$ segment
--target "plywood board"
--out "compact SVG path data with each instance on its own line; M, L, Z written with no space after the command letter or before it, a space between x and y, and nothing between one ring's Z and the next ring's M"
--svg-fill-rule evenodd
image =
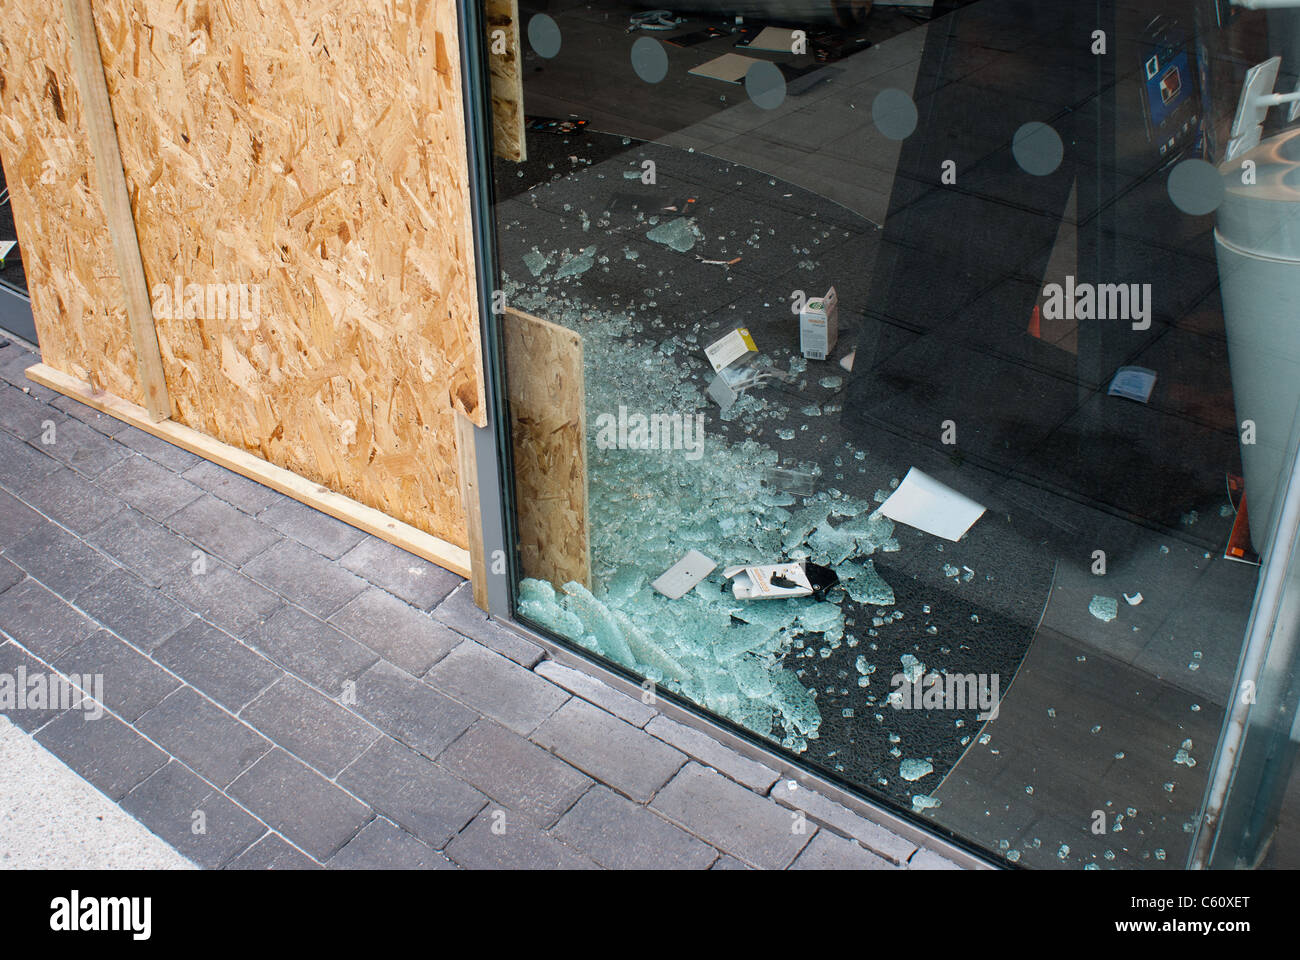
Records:
M126 299L108 240L108 224L72 60L68 31L59 4L8 0L0 8L0 149L40 346L46 363L134 403L143 403L126 309Z
M517 0L485 0L488 39L487 43L492 105L494 153L502 158L519 162L526 159L525 117L521 66L522 60L520 20Z
M485 424L457 30L453 0L411 4L397 0L311 0L285 5L246 0L177 4L171 0L101 0L95 11L143 257L176 418L206 435L250 452L452 543L465 544L465 518L459 492L453 410ZM238 311L209 297L225 288L244 298Z
M575 579L590 588L590 565L585 400L582 341L577 332L509 308L504 315L504 342L511 427L519 553L524 574L559 585Z
M469 552L460 546L446 542L259 458L244 450L219 442L175 421L155 422L143 407L100 391L44 364L37 364L25 372L32 381L70 397L255 481L341 520L460 575L469 577L471 568Z

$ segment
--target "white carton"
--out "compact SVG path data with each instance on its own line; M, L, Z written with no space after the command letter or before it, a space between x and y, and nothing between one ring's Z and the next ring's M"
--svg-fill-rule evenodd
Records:
M815 360L824 360L830 355L835 346L838 334L837 295L833 285L824 297L808 299L799 313L800 327L800 351L805 358Z
M733 595L738 599L761 599L810 596L814 591L801 561L781 564L761 565L741 565L725 568L723 574L725 578L732 580ZM772 581L779 576L794 586L780 586Z
M756 345L747 328L737 328L705 347L705 353L715 373L720 373L724 368L749 362L758 354Z

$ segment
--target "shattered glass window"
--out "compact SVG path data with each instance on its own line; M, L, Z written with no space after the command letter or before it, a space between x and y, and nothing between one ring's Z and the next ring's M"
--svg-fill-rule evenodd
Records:
M1263 110L1255 133L1237 113L1251 67L1283 54L1264 92L1295 90L1300 61L1280 20L1208 0L1164 0L1133 5L930 0L894 5L818 0L695 1L665 12L610 0L567 6L522 0L508 28L489 15L486 54L493 71L495 269L504 312L493 323L525 325L532 364L506 362L518 474L511 495L515 532L570 530L530 544L512 595L519 620L632 673L862 796L939 827L1007 865L1070 869L1175 868L1188 864L1280 490L1300 378L1269 366L1283 328L1262 347L1250 288L1296 293L1300 275L1243 278L1237 257L1283 255L1216 243L1215 224L1238 224L1241 158L1268 136L1285 136L1286 106ZM582 439L560 439L573 403L581 407ZM556 512L577 504L586 522L563 527Z

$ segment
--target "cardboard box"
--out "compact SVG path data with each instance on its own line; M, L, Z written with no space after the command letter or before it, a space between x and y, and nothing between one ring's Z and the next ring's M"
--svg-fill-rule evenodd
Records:
M705 354L715 373L719 373L726 367L739 367L753 360L758 354L756 345L747 328L737 328L705 347Z
M806 301L799 314L800 328L800 351L805 358L813 360L824 360L833 352L838 336L837 295L833 285L824 297L812 298Z

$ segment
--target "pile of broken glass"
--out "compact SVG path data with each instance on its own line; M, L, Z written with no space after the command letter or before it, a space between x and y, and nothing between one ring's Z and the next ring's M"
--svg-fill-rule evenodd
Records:
M763 483L764 472L779 465L778 451L751 438L735 442L705 430L702 451L619 449L596 443L596 422L623 406L649 413L720 416L682 358L700 346L691 332L655 341L654 319L638 319L635 311L613 312L539 290L508 285L509 302L575 329L583 336L586 380L592 591L577 582L555 584L528 578L520 585L518 610L522 616L746 728L800 753L817 737L821 719L815 693L800 682L797 656L860 641L847 632L842 598L883 607L894 603L893 591L875 571L870 555L899 549L892 521L873 512L878 504L853 498L827 486L806 497ZM842 587L819 599L737 600L720 572L723 566L803 559L833 568ZM649 584L692 548L722 565L678 600L658 594ZM746 395L729 413L783 421L790 412L777 398ZM799 372L806 362L795 356L790 367Z

